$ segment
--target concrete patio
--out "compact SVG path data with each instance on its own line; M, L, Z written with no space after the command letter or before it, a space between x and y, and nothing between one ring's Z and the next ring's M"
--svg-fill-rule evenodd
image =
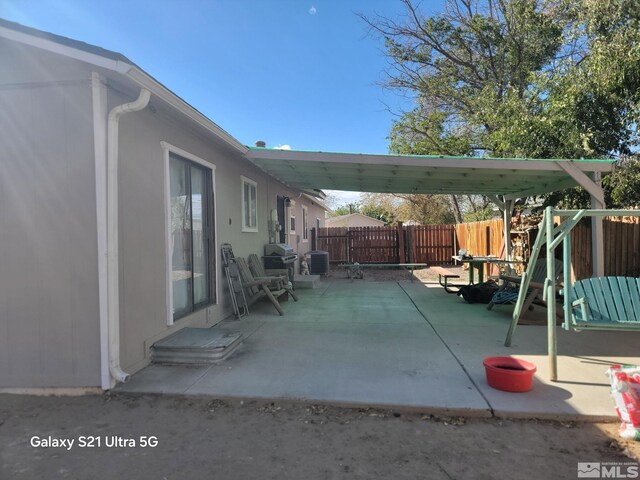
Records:
M280 317L269 303L254 305L250 316L239 321L229 320L216 327L245 333L244 344L222 364L199 366L152 365L134 375L130 382L118 387L118 391L271 399L300 399L337 404L407 408L433 413L490 416L599 420L616 418L605 371L611 363L640 364L640 332L565 332L558 326L559 382L547 381L546 326L518 326L511 349L503 346L512 307L499 305L490 312L482 305L470 305L436 285L405 281L375 282L328 278L316 290L300 290L300 302L284 302L285 316ZM538 368L532 392L516 394L494 390L486 384L482 359L493 355L514 355L534 362ZM545 321L545 310L537 307L528 317Z

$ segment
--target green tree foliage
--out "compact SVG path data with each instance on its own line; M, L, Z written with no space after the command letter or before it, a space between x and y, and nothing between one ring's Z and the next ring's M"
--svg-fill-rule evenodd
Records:
M637 150L640 95L640 2L636 0L447 0L441 14L425 17L412 0L402 0L407 10L402 22L380 17L365 20L384 39L390 64L386 86L403 92L413 98L414 108L401 114L390 130L390 151L403 154L481 155L539 158L595 158L629 156ZM615 173L603 182L613 205L638 204L633 186L638 184L637 160L628 159L620 163L620 171L635 177L633 181ZM588 196L578 190L549 196L546 201L580 206Z
M624 158L618 162L617 167L612 174L607 176L603 181L607 204L612 208L640 208L640 162L636 156L629 158Z
M331 217L346 215L354 213L360 213L360 204L356 202L356 203L341 205L333 209L330 215Z
M360 200L362 207L362 214L366 211L375 212L383 212L381 217L370 215L383 220L388 224L392 224L398 221L406 222L413 221L423 224L439 224L454 223L455 219L447 196L439 195L395 194L371 193L362 193Z
M608 208L620 209L631 208L640 208L640 161L637 156L625 157L618 161L613 172L602 179L602 185L605 196L605 202ZM584 208L590 206L590 196L583 188L578 188L560 192L555 192L547 196L542 206L551 205L561 205L566 208Z

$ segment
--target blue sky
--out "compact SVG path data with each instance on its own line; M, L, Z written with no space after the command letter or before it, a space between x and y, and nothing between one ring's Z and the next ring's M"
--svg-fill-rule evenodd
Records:
M289 144L293 149L373 153L386 153L392 117L384 105L399 108L402 98L380 87L386 64L382 42L368 34L367 26L355 13L371 16L376 13L397 18L404 13L398 0L245 0L155 1L27 0L0 0L0 17L114 50L125 55L245 144L251 145L258 139L265 140L270 147Z

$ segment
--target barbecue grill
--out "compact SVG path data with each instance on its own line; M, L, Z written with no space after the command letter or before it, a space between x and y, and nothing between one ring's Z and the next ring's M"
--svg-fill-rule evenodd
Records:
M287 269L289 280L293 284L295 265L295 263L298 257L290 245L283 243L278 243L274 244L269 244L265 245L263 260L265 269Z

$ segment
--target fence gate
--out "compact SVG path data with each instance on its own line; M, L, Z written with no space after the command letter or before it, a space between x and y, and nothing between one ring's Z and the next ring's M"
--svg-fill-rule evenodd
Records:
M380 263L426 263L430 265L442 265L451 263L451 256L455 254L456 245L455 240L455 229L453 225L399 226L395 227L323 227L313 231L312 235L317 249L328 251L330 263L359 263L363 264Z
M390 227L353 227L348 229L350 263L372 264L395 263L401 263L399 256L399 247L398 234L396 228Z
M422 226L409 226L405 227L407 262L414 263L426 263L429 265L446 265L452 263L452 255L455 255L456 250L455 231L454 225L426 225Z

